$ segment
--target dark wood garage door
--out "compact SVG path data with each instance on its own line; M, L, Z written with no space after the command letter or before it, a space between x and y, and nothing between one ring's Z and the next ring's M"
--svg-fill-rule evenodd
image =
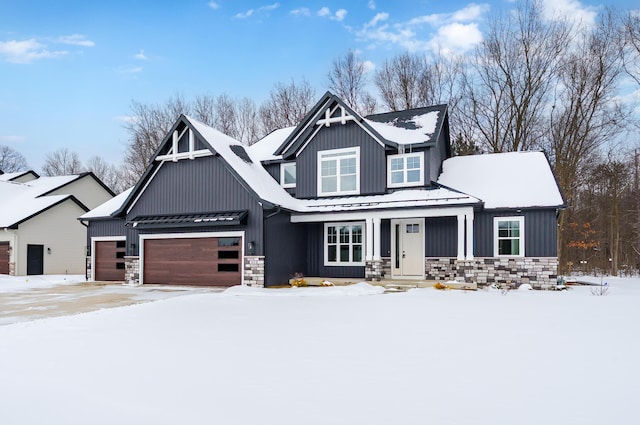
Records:
M10 258L9 253L9 242L0 242L0 274L9 274L9 262Z
M144 241L144 284L150 284L194 285L213 286L233 286L241 283L241 237L220 237L218 238L187 238L165 239L148 239Z
M96 241L94 254L95 258L95 272L94 281L124 281L125 275L125 260L124 260L126 245L126 241L121 240L119 241Z

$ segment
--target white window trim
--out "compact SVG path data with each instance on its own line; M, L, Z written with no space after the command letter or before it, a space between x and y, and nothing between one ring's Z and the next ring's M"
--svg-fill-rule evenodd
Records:
M525 235L524 216L507 216L505 217L494 217L494 257L525 257ZM519 221L519 249L520 255L500 255L498 252L498 243L499 239L498 237L499 233L498 224L502 221Z
M296 182L287 184L285 184L285 167L288 165L296 165L296 161L290 161L292 162L287 162L281 163L280 168L280 183L283 188L294 188L296 187L297 177L297 166L296 169Z
M360 147L353 147L349 148L345 148L319 151L317 154L317 197L331 196L354 195L360 194ZM337 181L338 191L334 192L322 192L322 160L324 155L338 155L342 153L346 153L348 152L355 152L356 168L356 186L355 190L345 191L340 191L340 174L337 174ZM339 173L339 164L337 170Z
M334 266L365 266L366 244L366 226L364 221L360 222L330 222L324 223L324 234L323 238L324 250L324 265L329 267ZM339 249L337 249L337 262L328 262L328 236L327 232L328 227L355 226L358 225L362 227L362 249L362 262L339 262ZM350 255L352 259L353 248L353 242L351 239L349 243L350 249ZM338 240L337 246L339 246L339 231L337 235Z
M400 187L423 186L424 184L424 154L421 152L415 152L413 153L399 154L387 156L387 187L392 188ZM420 157L420 170L419 168L420 177L418 182L407 182L407 176L406 159L409 157ZM392 183L391 172L391 163L392 159L396 159L399 158L403 158L404 167L403 172L403 183Z

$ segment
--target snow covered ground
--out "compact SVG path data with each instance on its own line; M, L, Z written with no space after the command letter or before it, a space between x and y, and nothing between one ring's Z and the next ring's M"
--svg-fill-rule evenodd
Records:
M27 291L27 290L43 288L48 288L61 285L69 285L87 281L84 275L47 275L25 276L15 276L0 275L0 293L7 292Z
M606 296L593 296L590 287L576 287L564 292L512 291L504 295L498 290L470 292L417 289L404 293L380 294L378 289L362 283L350 288L232 289L224 293L200 294L65 317L0 326L0 424L385 424L563 424L638 424L637 394L640 389L640 308L640 279L607 279L609 290Z

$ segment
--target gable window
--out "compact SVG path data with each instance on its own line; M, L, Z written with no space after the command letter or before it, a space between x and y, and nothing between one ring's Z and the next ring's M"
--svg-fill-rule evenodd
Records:
M517 216L513 217L494 217L494 256L513 256L520 257L524 256L524 216Z
M359 147L322 151L318 152L318 196L359 194L360 190L359 180Z
M391 155L387 157L387 181L388 187L394 187L417 186L423 184L424 169L423 164L423 153L418 153Z
M296 162L289 162L287 163L281 163L281 175L280 182L282 187L287 188L292 188L296 186Z
M364 243L363 235L364 223L325 223L325 266L360 266L364 265L363 251Z

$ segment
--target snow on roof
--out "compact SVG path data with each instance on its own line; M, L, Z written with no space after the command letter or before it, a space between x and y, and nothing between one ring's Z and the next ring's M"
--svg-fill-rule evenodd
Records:
M10 181L10 180L23 174L25 173L23 172L10 172L12 173L8 173L0 174L0 181Z
M67 194L42 196L80 177L76 175L69 176L43 177L24 183L0 181L0 228L9 227L71 196Z
M105 218L110 217L111 214L119 209L128 197L131 192L133 188L132 187L119 194L81 216L80 219L86 219Z
M478 198L485 202L485 208L516 208L562 206L564 202L546 156L541 152L512 152L480 155L460 156L447 159L443 164L443 171L438 180L440 184L463 192Z
M297 127L293 126L272 131L272 132L249 147L249 150L254 158L260 161L281 160L283 156L274 154L274 153Z
M422 143L428 141L436 130L436 126L438 121L439 111L432 111L424 114L414 116L407 120L399 121L397 118L391 121L385 122L380 122L365 118L364 121L368 124L383 137L388 140L402 145L407 144Z

